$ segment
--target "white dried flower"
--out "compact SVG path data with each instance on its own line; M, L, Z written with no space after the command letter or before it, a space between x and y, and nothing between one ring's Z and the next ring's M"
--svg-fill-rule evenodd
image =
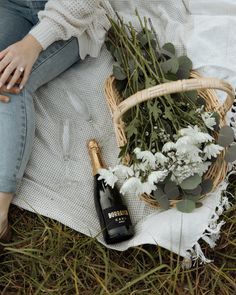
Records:
M120 190L120 191L124 196L127 193L133 193L137 196L139 196L139 195L142 190L142 184L139 178L135 177L132 177L130 178L124 182Z
M219 155L221 151L225 149L221 146L216 144L209 144L207 145L206 145L203 151L205 155L205 159L211 159L213 157L217 157L218 153Z
M196 113L202 113L204 110L204 106L203 104L200 108L196 109Z
M123 165L118 165L112 169L114 179L107 171L107 181L111 184L119 178L123 177L126 178L120 190L122 194L133 193L137 196L144 193L150 194L154 190L156 189L156 184L165 180L165 179L170 171L172 174L170 179L179 185L182 181L196 173L201 176L209 169L211 162L203 162L212 157L216 157L224 148L218 145L211 143L215 140L210 134L200 131L202 130L197 125L189 127L180 129L175 138L176 142L169 141L163 145L162 152L143 151L139 148L135 148L134 151L137 161L130 167ZM208 122L208 127L213 124L211 113L204 112L204 117ZM207 143L203 151L202 149L202 143ZM145 178L145 182L141 181Z
M183 136L179 138L178 139L175 144L176 148L177 148L182 145L188 145L192 143L191 138L188 136Z
M192 154L188 154L186 158L187 161L184 162L187 164L192 163L192 165L196 165L196 163L200 163L204 161L203 160L202 157L197 154L191 153Z
M114 185L118 179L117 176L114 175L111 169L112 168L106 169L102 168L104 169L99 169L98 173L101 175L98 177L98 180L102 180L103 179L106 185L108 185L112 187L113 189Z
M202 175L207 171L209 167L212 163L208 161L209 162L204 162L200 163L195 167L192 168L192 170L194 174L196 173L200 175L200 176L204 176Z
M142 162L137 164L136 162L133 166L134 172L141 171L145 172L145 171L149 170L149 167L147 163L146 162Z
M157 163L161 165L162 166L163 166L168 162L168 158L161 153L160 152L156 152L154 156L155 156Z
M172 150L175 150L176 149L175 144L174 142L168 142L164 144L162 148L162 152L168 152Z
M189 126L186 128L184 128L179 131L180 135L184 136L188 136L190 143L195 144L199 144L207 142L210 142L214 140L214 138L207 133L201 132L200 128L196 125L193 127Z
M148 194L152 194L150 193L154 190L156 190L156 186L155 185L148 182L145 182L141 184L140 190L138 195L145 193Z
M201 131L197 125L193 126L195 127L189 126L187 128L183 128L179 130L179 134L182 136L190 136L190 137L195 134L199 132L201 132Z
M197 137L193 137L192 139L192 143L199 144L208 142L212 142L214 139L210 134L202 132L199 132L197 135Z
M208 128L212 130L214 130L213 126L217 125L216 124L216 121L214 117L213 118L213 113L211 112L205 112L201 114L201 116L204 122L207 127Z
M142 150L138 147L137 146L134 150L134 152L136 155L140 153L141 151Z
M168 171L166 170L162 171L154 171L149 174L148 179L148 183L152 184L160 182L164 180L168 174Z
M177 162L182 161L186 164L192 163L195 162L202 162L202 157L198 154L201 152L202 152L197 146L189 144L190 145L185 145L179 146L177 152L176 151Z
M132 168L121 164L120 165L116 165L113 169L112 167L112 172L119 178L128 178L129 176L133 176L134 174L134 172Z
M144 162L150 165L151 168L155 168L156 166L156 159L154 155L153 156L152 152L148 151L141 151L140 148L135 148L134 152L136 155L137 159L141 159Z
M172 169L173 173L171 177L171 180L177 183L178 184L182 182L185 179L194 174L194 172L192 170L191 163L190 165L178 166L177 167L175 166L173 170Z

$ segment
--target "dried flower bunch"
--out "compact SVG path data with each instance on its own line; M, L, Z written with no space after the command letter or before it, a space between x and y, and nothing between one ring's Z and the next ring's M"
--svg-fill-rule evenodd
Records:
M152 195L158 202L163 209L169 209L171 200L179 200L176 205L177 209L183 212L190 212L201 205L200 198L212 190L212 179L206 179L205 174L212 162L216 160L219 154L226 149L225 161L236 161L236 147L234 143L234 133L231 127L227 126L220 128L220 115L216 112L207 110L205 99L196 91L190 91L162 96L139 104L127 111L123 117L127 142L121 149L119 156L120 160L129 153L130 162L126 165L120 164L112 168L100 170L100 176L112 187L118 180L122 181L121 193L125 194L131 192L138 196L145 194ZM117 14L117 20L110 19L111 27L108 33L106 43L107 48L111 53L115 61L113 68L113 74L116 79L116 86L124 99L141 90L166 82L189 78L192 67L192 61L186 56L177 57L174 45L170 43L160 46L151 22L144 17L143 21L137 13L142 31L137 31L131 23L126 24Z

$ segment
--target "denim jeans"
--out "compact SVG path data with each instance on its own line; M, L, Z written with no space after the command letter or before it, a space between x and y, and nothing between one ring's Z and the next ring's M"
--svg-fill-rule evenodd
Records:
M79 53L79 47L77 39L73 37L66 41L61 40L54 43L40 54L32 69L29 80L20 94L7 94L10 98L10 102L6 103L0 102L0 192L16 192L16 188L17 182L21 180L31 153L35 131L35 112L32 95L38 88L51 80L67 69L76 62L80 60ZM38 21L37 12L43 10L47 1L25 0L0 0L0 51L23 38Z

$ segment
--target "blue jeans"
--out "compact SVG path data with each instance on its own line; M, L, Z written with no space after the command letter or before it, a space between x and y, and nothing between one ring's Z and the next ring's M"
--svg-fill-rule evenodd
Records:
M0 102L0 192L16 192L16 185L22 178L31 153L35 131L35 113L32 95L38 88L51 80L67 69L76 62L80 60L78 41L73 37L66 41L57 41L50 46L40 54L32 69L29 80L20 94L7 94L10 98L10 102L6 103ZM46 1L26 0L0 0L0 51L23 38L38 21L37 12L44 9Z

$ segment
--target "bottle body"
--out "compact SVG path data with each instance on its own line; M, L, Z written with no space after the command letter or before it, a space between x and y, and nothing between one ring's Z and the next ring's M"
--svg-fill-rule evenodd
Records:
M127 207L124 204L122 200L118 190L116 187L112 188L110 186L106 186L103 180L98 180L99 175L95 175L95 183L94 187L95 191L94 193L95 199L94 198L96 210L99 217L101 227L104 239L107 244L117 243L131 238L134 234L132 225Z
M99 180L99 169L104 168L104 164L103 164L101 159L100 150L96 142L94 140L92 144L88 146L93 168L94 180L94 199L96 211L99 218L100 224L104 239L107 244L111 244L121 242L131 238L134 234L133 227L130 218L128 210L122 199L122 197L119 191L115 185L112 189L109 185L105 184L104 180Z

